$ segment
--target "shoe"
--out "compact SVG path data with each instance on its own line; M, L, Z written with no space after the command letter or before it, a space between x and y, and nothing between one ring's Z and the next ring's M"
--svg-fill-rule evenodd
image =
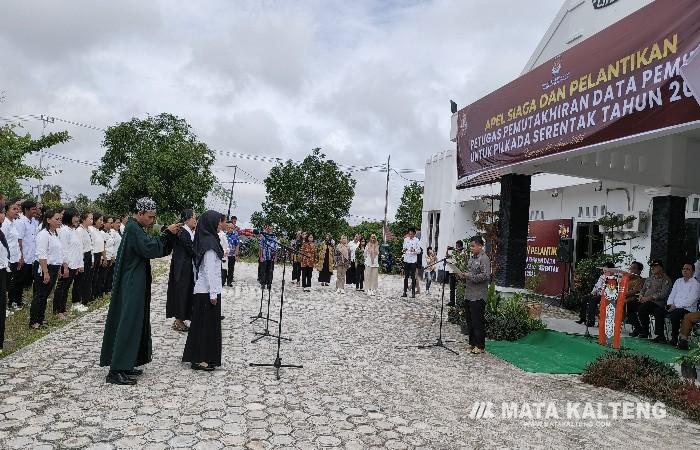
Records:
M222 314L220 317L221 320L224 320L225 318L224 314L223 316Z
M637 337L644 339L648 339L649 337L649 335L647 334L640 333Z
M656 343L665 343L667 342L665 336L661 335L657 335L652 341Z
M130 378L137 376L139 376L143 374L143 370L139 369L130 369L132 370L123 371L124 374Z
M688 350L689 348L688 341L686 340L680 339L678 342L678 349L684 350Z
M456 306L455 302L450 302L445 305L447 306L454 307Z
M231 283L227 283L227 287L233 287L233 284Z
M673 338L669 341L668 342L669 344L675 347L678 343L678 338Z
M470 345L466 345L464 348L465 351L470 352L475 348L474 346Z
M109 372L106 378L106 382L110 384L123 385L136 385L137 381L127 376L122 372Z
M469 352L472 354L480 354L485 353L485 350L478 347L473 347L471 351Z
M584 324L585 320L578 319L580 320L575 321L575 323L580 324Z
M194 370L209 371L213 371L216 369L212 366L206 365L204 365L200 363L192 363L190 367Z
M632 333L629 335L632 337L638 337L640 335L640 331L636 329L633 329Z
M407 296L406 292L405 294L404 292L401 297L404 298L408 297Z

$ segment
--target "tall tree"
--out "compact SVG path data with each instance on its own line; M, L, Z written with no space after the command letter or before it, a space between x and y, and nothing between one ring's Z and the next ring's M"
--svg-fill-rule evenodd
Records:
M102 157L100 165L92 174L91 180L93 184L105 187L109 190L99 198L99 202L113 212L128 212L138 198L147 195L153 198L163 214L173 216L185 208L203 209L206 196L214 188L215 178L210 169L214 159L213 153L205 143L199 141L185 120L167 113L141 119L135 118L108 128L102 145L106 148L106 154Z
M401 202L397 210L394 223L391 228L396 237L402 238L407 232L409 228L413 228L420 229L422 218L423 194L423 188L418 182L414 182L404 187Z
M327 233L337 234L342 229L354 196L356 181L338 168L335 162L327 159L320 149L316 149L299 164L289 160L273 167L265 181L267 194L261 211L252 214L251 219L254 226L261 227L266 222L271 222L283 232L289 234L299 230L311 231L316 236L321 236Z
M19 182L20 180L35 179L42 179L46 174L45 170L27 164L24 160L27 155L69 141L70 137L67 131L48 134L37 139L33 139L29 134L22 135L16 134L14 125L0 126L0 191L10 197L22 195L23 191Z

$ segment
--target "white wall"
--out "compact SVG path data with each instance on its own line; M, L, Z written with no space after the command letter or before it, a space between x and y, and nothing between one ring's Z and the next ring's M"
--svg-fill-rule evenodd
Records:
M600 9L595 9L591 0L566 0L525 67L523 73L527 72L560 54L614 23L652 2L654 0L619 0L611 5Z

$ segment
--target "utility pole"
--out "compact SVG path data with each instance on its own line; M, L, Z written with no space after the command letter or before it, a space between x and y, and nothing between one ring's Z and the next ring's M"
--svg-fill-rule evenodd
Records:
M385 198L384 219L383 234L383 242L386 243L387 239L387 228L388 224L387 223L388 201L389 188L390 168L390 154L388 157L386 169L387 171L386 185Z
M234 169L234 173L231 190L230 192L230 196L227 215L226 220L230 220L231 213L231 209L233 198L237 169L237 165L235 165L231 167L235 168Z

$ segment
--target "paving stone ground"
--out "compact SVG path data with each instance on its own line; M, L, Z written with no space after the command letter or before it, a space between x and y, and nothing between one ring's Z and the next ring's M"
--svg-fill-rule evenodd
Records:
M490 355L471 356L463 351L463 339L455 325L446 324L445 337L461 342L447 344L460 351L458 357L442 349L404 349L401 345L432 342L437 336L438 291L412 299L399 299L401 278L380 276L382 295L372 298L350 291L345 296L315 285L310 295L287 285L283 334L295 339L282 345L282 362L304 364L304 369L282 369L282 380L276 381L273 370L249 367L250 362L273 362L276 348L272 338L252 344L253 332L262 330L260 322L249 326L248 317L258 311L260 292L255 285L256 266L237 264L236 287L226 289L223 297L224 367L212 373L195 372L180 361L186 335L173 331L164 314L167 275L154 282L152 312L154 358L135 388L104 384L106 370L97 365L106 310L92 313L23 350L0 361L0 448L98 448L201 449L238 448L451 449L505 447L532 448L595 448L615 446L630 448L691 448L700 439L700 427L672 411L663 419L614 420L602 428L590 421L574 426L559 422L543 424L528 419L472 418L474 402L567 402L639 401L636 397L583 384L574 376L557 376L526 373ZM276 270L272 304L276 316L281 271Z

